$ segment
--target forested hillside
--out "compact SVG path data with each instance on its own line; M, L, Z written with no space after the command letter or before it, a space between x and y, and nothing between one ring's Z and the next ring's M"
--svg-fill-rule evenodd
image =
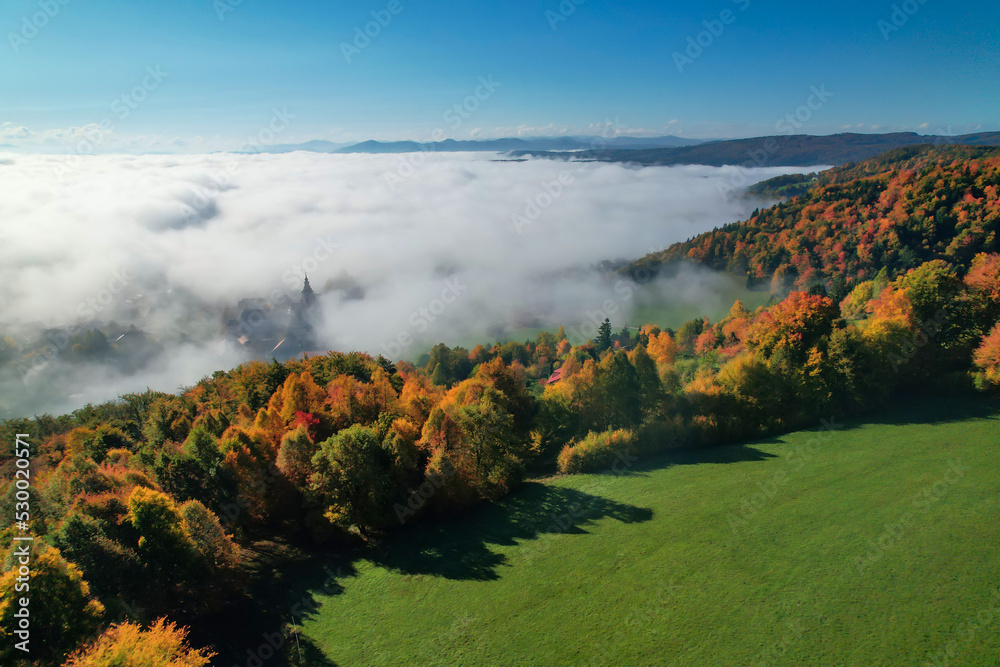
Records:
M692 261L720 270L747 274L748 284L760 285L772 280L775 291L809 288L822 283L842 297L847 287L874 277L883 267L891 277L935 258L967 267L976 253L1000 250L1000 151L981 147L923 147L897 149L875 159L822 172L808 192L771 208L756 212L748 221L728 225L639 260L626 270L648 269L655 271L677 262ZM787 177L778 177L776 185L787 186ZM768 182L757 189L767 192Z

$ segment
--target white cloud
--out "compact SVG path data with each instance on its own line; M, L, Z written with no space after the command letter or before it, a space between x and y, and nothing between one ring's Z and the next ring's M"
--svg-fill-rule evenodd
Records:
M31 133L26 127L14 125L13 123L5 122L0 125L0 141L11 141L22 140L29 137Z
M138 324L164 337L209 336L220 328L220 309L245 297L298 292L304 267L318 291L344 271L365 288L365 299L342 301L340 292L324 293L327 343L335 349L385 352L401 333L454 343L483 337L496 324L573 324L617 294L589 268L600 260L637 257L713 227L746 217L759 202L721 199L716 185L732 180L731 170L700 166L636 168L613 164L532 160L525 162L496 161L494 154L420 154L426 161L392 192L386 185L385 173L395 173L415 155L117 155L84 157L71 164L66 156L0 155L0 177L6 186L0 212L5 237L0 245L0 315L8 326L30 322L66 324L79 313L127 323L136 315L119 302L141 294L140 305L154 311ZM420 310L434 305L450 278L461 286L461 295L422 332ZM203 354L193 363L179 363L194 381L223 362ZM104 310L93 300L107 297L122 269L131 280ZM751 181L806 169L755 169ZM532 217L534 204L541 214L518 234L512 215ZM563 176L562 193L552 198L545 189Z

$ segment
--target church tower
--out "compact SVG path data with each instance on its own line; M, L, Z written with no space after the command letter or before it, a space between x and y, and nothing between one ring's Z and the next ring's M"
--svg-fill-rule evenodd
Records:
M302 298L300 302L291 306L292 317L288 335L291 348L300 351L316 349L315 331L316 325L322 320L316 296L309 282L308 276L305 276L302 291Z
M309 282L307 274L304 278L304 283L302 291L302 304L306 307L312 307L315 302L315 294Z

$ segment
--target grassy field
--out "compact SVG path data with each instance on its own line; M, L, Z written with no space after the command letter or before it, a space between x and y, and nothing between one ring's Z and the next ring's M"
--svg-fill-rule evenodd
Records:
M639 287L634 293L634 301L617 304L620 310L610 317L615 334L624 326L638 327L648 324L653 324L663 328L677 329L687 321L706 316L715 323L726 317L736 300L741 300L751 311L766 304L772 295L767 291L750 290L731 277L721 278L710 288L696 294L669 295L650 285ZM461 337L444 341L453 346L460 345L471 350L479 343L489 347L495 342L518 342L533 341L538 334L544 331L555 333L560 325L564 326L571 344L577 345L585 343L595 331L597 324L581 321L549 322L540 327L508 329L500 339L495 336ZM436 338L434 343L422 342L413 345L406 359L414 363L438 342ZM600 305L595 303L594 312L600 311Z
M335 594L311 593L322 606L302 622L300 647L291 652L290 663L330 665L764 665L998 665L1000 657L1000 406L991 402L948 399L899 406L873 419L736 446L681 452L629 464L625 473L566 477L528 484L509 500L448 523L407 528L377 551L328 568L341 567ZM300 592L317 576L300 574Z

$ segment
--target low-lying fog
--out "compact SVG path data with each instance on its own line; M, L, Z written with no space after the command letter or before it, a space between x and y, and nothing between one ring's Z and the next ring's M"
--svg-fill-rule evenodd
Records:
M329 154L236 155L237 154L67 157L0 154L0 336L11 335L18 347L0 346L8 371L0 384L0 416L63 411L147 387L170 392L245 359L239 346L224 342L224 319L238 316L237 301L251 296L279 305L300 300L303 276L307 272L323 311L315 347L414 359L434 342L486 342L508 330L583 323L610 299L617 307L612 322L619 327L628 320L636 300L593 268L602 260L633 259L722 224L744 219L762 202L744 199L739 188L784 173L812 171L791 168L636 167L615 164L505 159L495 154L329 155ZM164 352L139 370L62 362L52 355L83 322L102 327L112 342L132 324L150 334ZM693 270L642 288L671 304L711 304L733 279ZM13 367L33 342L46 341L50 354L35 365ZM61 376L60 389L37 385Z

